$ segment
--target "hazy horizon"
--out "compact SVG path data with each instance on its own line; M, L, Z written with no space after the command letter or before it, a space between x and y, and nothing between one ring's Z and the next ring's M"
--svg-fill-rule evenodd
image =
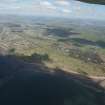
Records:
M47 16L60 17L73 18L92 19L101 20L105 20L105 13L102 11L105 11L105 6L102 5L92 4L83 3L78 1L72 0L1 0L0 3L0 15L4 14L21 15L39 16Z

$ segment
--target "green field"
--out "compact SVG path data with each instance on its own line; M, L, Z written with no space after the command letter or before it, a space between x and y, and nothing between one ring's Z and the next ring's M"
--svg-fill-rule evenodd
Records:
M65 20L61 19L55 21L55 20L56 19L36 21L38 20L36 18L35 21L25 22L18 22L14 21L10 23L1 23L0 25L1 29L0 38L0 48L2 48L8 53L20 55L26 55L30 56L34 53L41 54L48 54L48 55L51 60L51 62L46 61L42 61L49 67L54 68L58 67L68 71L75 71L84 75L88 75L105 76L105 32L104 27L105 29L104 23L100 22L97 22L97 24L95 24L88 20L91 24L87 24L85 21L78 20ZM79 22L77 21L81 21L81 25Z

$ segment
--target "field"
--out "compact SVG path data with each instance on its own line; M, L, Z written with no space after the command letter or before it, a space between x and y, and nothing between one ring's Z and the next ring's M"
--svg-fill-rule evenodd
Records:
M58 68L56 67L69 71L74 71L84 75L105 76L105 22L101 21L90 20L70 19L47 18L35 17L19 17L15 18L11 18L10 17L9 22L7 18L2 18L0 22L0 53L3 54L13 54L17 55L30 56L35 53L38 54L47 54L49 57L51 61L42 61L46 64L45 65L51 68Z
M0 101L1 105L8 105L6 104L15 105L105 105L105 29L105 22L96 20L89 20L57 18L48 17L16 16L3 16L3 14L0 18Z

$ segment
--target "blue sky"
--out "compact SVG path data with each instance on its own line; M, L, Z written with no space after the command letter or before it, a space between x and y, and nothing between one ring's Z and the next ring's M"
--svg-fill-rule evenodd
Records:
M105 19L105 6L101 5L92 4L82 3L78 1L70 0L0 0L0 13L3 14L18 14L35 15L42 15L59 16L71 18L79 17L80 18L84 18L101 19Z

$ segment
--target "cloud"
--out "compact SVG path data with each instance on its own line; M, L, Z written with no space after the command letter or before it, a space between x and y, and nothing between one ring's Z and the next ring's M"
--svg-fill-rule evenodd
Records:
M70 2L65 0L57 0L54 2L58 5L63 6L69 6L70 4Z
M56 9L56 5L55 7L51 2L47 1L42 1L44 2L40 2L40 5L42 8L53 9L55 10Z
M52 6L52 3L48 1L40 1L40 4L43 5L48 6Z
M0 0L0 13L10 13L21 14L19 13L24 14L44 14L55 16L59 15L60 16L66 16L71 17L69 16L76 17L91 17L89 18L93 17L93 13L94 14L94 18L101 18L101 17L105 18L105 13L102 11L105 11L105 6L90 5L90 4L83 3L73 0Z
M29 13L29 12L34 14L39 12L40 13L51 14L54 15L52 14L56 15L54 14L60 14L60 11L62 11L62 13L67 13L65 14L72 12L64 7L61 8L60 6L64 6L67 5L65 6L69 5L69 2L64 0L52 0L54 1L48 0L0 0L0 11L1 9L5 11L6 10L8 10L9 13L9 11L13 11L15 12L20 11L20 13L22 12Z
M0 3L5 4L10 3L8 4L12 3L15 3L19 1L20 0L0 0Z
M67 14L72 13L72 10L67 9L63 9L62 12Z

